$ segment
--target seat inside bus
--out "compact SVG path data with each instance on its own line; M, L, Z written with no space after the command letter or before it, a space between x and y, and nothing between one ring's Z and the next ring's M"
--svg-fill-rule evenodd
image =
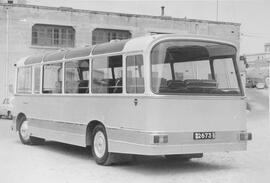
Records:
M81 80L77 81L66 81L65 84L65 93L88 93L89 91L89 86L88 88L89 81L87 80Z
M95 93L122 93L122 79L120 78L116 79L100 79L102 80L93 79L92 86L92 92Z

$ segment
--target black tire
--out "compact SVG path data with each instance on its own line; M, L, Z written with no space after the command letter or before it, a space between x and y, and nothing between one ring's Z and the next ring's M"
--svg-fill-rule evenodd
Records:
M178 161L185 162L190 160L191 158L190 157L186 157L182 155L165 155L165 158L170 161L174 161L172 162Z
M31 145L43 145L45 143L45 139L36 137L30 136L31 141Z
M106 131L103 125L97 125L94 129L92 133L92 139L91 137L92 142L92 146L91 151L92 149L92 154L97 164L102 165L106 165L104 166L111 165L114 161L114 154L109 152L108 151L108 143ZM106 138L102 140L104 140L105 150L103 154L99 152L95 152L99 150L95 149L98 148L95 143L95 138L98 138L98 135L104 136L102 137Z
M187 154L171 155L165 155L165 158L169 160L170 161L181 161L183 162L188 161L193 158L202 158L203 156L203 154L201 153L197 153L195 154Z
M24 144L29 145L36 145L43 144L45 141L45 139L35 137L28 135L30 136L24 136L26 135L22 134L22 129L20 129L24 126L22 125L27 122L26 119L26 117L22 117L19 122L19 129L18 129L20 141Z
M132 155L127 154L123 154L115 153L108 152L108 143L106 131L103 125L97 125L94 129L92 133L92 139L91 137L92 144L91 142L92 146L91 151L92 149L92 154L97 164L101 165L108 166L112 164L127 163L131 161L132 159ZM98 134L102 134L104 138L104 142L105 146L104 150L105 150L103 155L102 156L98 155L98 152L96 152L95 143L95 136Z

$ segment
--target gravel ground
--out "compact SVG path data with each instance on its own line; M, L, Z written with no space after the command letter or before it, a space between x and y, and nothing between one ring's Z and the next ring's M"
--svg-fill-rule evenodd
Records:
M270 144L269 113L269 90L247 89L247 95L250 102L251 110L247 115L248 119L248 128L253 134L253 139L248 145L248 151L241 152L219 153L208 153L201 159L195 159L188 162L170 162L162 157L148 157L142 156L135 158L138 159L130 164L106 167L97 165L89 154L84 148L53 142L46 142L45 145L37 146L27 146L20 143L17 135L10 131L11 120L0 120L0 183L72 183L89 182L93 183L122 182L164 182L168 183L173 182L183 182L187 183L192 182L213 182L217 183L222 182L233 182L237 183L242 182L250 183L257 182L269 182L270 178Z

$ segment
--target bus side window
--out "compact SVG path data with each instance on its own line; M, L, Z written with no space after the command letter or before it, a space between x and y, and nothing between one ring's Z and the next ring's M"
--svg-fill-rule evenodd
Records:
M43 85L42 92L45 93L62 93L62 63L57 63L53 64L47 64L43 66Z
M65 93L89 93L89 60L80 60L76 61L66 62L65 67L65 86L64 84L65 89Z
M238 88L238 84L236 75L234 69L233 61L230 59L215 59L213 63L214 68L219 89L220 88Z
M30 67L20 67L22 68L18 68L17 79L17 93L31 93L32 87L32 68Z
M127 82L127 86L126 87L127 93L144 93L145 89L144 84L144 71L143 56L141 55L135 55L131 56L127 56L126 60L126 64L127 68L126 67L127 74L126 78Z
M93 59L92 66L92 78L91 89L92 93L122 93L122 55L116 55L118 56L102 57L98 57Z
M40 66L35 66L34 69L34 92L35 94L39 94L40 92L40 70L41 72Z

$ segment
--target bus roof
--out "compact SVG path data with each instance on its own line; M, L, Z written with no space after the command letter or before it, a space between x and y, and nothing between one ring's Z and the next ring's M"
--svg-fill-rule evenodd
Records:
M196 40L209 41L223 43L231 45L237 47L233 43L220 40L212 37L195 35L190 35L168 34L158 34L156 35L149 35L141 37L138 37L126 40L113 41L106 43L99 44L94 46L88 46L80 48L64 49L56 51L38 55L34 55L21 59L17 64L17 66L21 66L41 63L45 63L53 61L57 61L65 59L72 59L76 58L106 54L111 53L125 52L134 51L142 51L148 48L151 43L160 41L166 39L181 39Z

